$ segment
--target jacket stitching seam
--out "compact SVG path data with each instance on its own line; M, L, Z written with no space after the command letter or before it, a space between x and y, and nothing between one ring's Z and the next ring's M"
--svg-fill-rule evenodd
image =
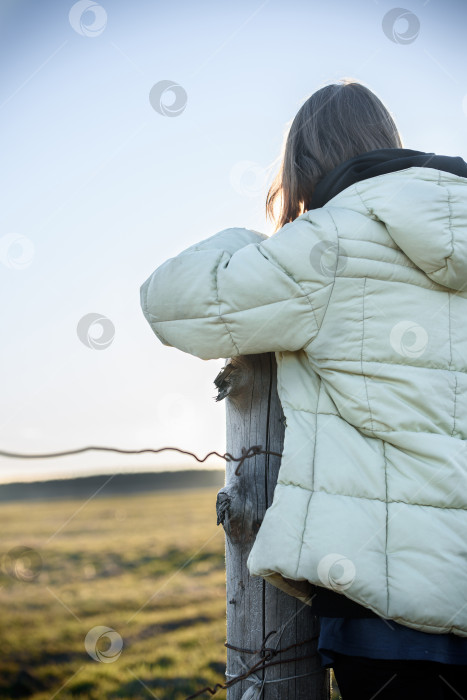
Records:
M355 183L355 191L359 198L362 204L371 218L373 218L374 214L370 208L367 205L363 199L363 198L357 187L357 183Z
M341 236L341 238L344 242L348 241L360 243L364 243L364 244L368 243L372 245L377 245L385 248L386 249L394 251L400 254L406 255L402 250L395 245L391 245L378 241L368 239L360 238L352 238L348 236Z
M447 193L448 217L448 226L451 236L451 253L446 257L443 265L435 270L429 272L433 274L447 268L447 262L452 256L454 252L454 234L452 224L452 212L451 193L449 187L441 182L441 171L439 171L437 184L442 187L444 187Z
M453 424L451 433L451 437L453 436L456 428L457 397L457 389L458 383L457 374L451 370L452 360L452 338L451 315L451 293L448 296L448 312L449 334L450 354L450 358L448 370L454 375L455 384L454 387L454 394L453 417Z
M385 506L386 514L386 522L385 526L386 530L385 551L386 571L386 596L387 600L386 605L386 614L389 615L389 586L388 563L388 530L389 526L388 515L388 491L387 468L386 448L386 444L383 440L383 454L384 458L385 480L385 496L386 508Z
M281 405L286 407L293 411L311 413L309 414L315 415L314 409L298 408L289 402L281 398ZM320 415L327 415L334 416L341 419L345 421L345 419L338 413L329 412L323 411L319 411L315 414ZM391 429L383 430L385 429L377 429L372 432L383 432L387 433L396 432L400 432L399 430ZM366 426L351 424L359 430L371 430L365 427ZM441 433L428 433L431 434L443 434Z
M457 377L458 376L454 375L455 379L454 396L453 420L453 426L451 434L451 437L453 437L456 430L456 423L457 401L457 390L458 384Z
M250 307L246 309L238 309L222 313L222 316L231 316L229 315L244 313L252 310L261 308L269 305L282 303L290 301L297 299L305 298L305 294L301 296L289 297L271 302L267 302L254 307ZM155 322L160 323L170 323L174 321L178 322L188 320L201 320L213 318L218 318L221 314L211 314L213 315L190 317L179 319L162 319ZM155 315L148 312L148 315L154 318L158 318ZM332 284L331 282L328 284Z
M416 271L421 269L414 265L405 264L400 262L392 261L378 260L374 258L370 257L363 257L360 255L351 255L347 253L345 254L346 259L352 259L368 261L373 262L378 264L388 264L388 265L404 267L406 268L415 270ZM382 246L389 250L396 250L388 246ZM347 240L357 240L355 239L344 239Z
M420 283L416 282L412 282L408 280L390 280L403 284L410 284L419 288L424 288L436 291L441 291L446 292L447 288L440 283L436 282L435 280L430 280L421 270L421 273L426 279L427 284L421 285ZM358 279L362 277L358 275L348 275L340 274L339 277L341 279L349 278L347 279ZM467 294L467 290L463 289L461 293L460 291L456 294L459 295L460 293L460 298L467 298L461 294ZM381 280L381 278L374 276L369 277L373 280ZM432 284L428 284L431 281L434 283ZM415 269L414 272L418 272Z
M361 356L360 361L361 367L361 371L364 381L365 390L367 399L368 408L370 416L371 427L370 430L374 432L372 411L370 405L368 390L367 378L363 370L363 358L364 336L364 319L365 297L365 291L367 278L365 276L364 281L362 296L362 329L361 352Z
M433 371L446 371L446 367L429 367L425 365L421 365L409 364L401 362L394 362L386 360L371 360L367 359L363 361L367 364L380 364L414 368ZM354 363L358 363L361 361L357 359L354 360L347 358L326 357L327 360L332 360L336 362ZM467 370L457 369L449 371L459 373L466 374ZM316 373L319 374L319 370L316 370ZM332 371L333 368L328 368Z
M400 432L400 430L394 429L387 429L377 428L373 430L363 425L352 424L352 426L356 428L361 431L373 432L377 438L379 433L395 433ZM288 402L281 399L282 406L294 411L306 412L315 415L315 412L313 409L297 408ZM341 415L337 413L333 413L329 412L319 411L316 415L325 415L334 416L338 418L347 422ZM434 435L442 435L446 433L437 433L425 431L427 434ZM452 432L450 436L453 436Z
M284 272L290 278L294 285L298 287L301 290L302 294L301 296L305 298L308 302L312 311L316 326L318 329L318 321L316 317L316 313L313 305L309 297L309 293L303 288L301 283L291 274L287 268L274 257L268 249L266 257L263 250L262 251L258 245L258 250L260 253L266 260L270 261L272 260L278 268ZM293 297L289 297L283 301L291 300L297 298L297 294ZM308 341L307 344L312 341Z
M318 431L318 427L317 423L319 399L322 385L322 380L320 379L316 402L315 419L315 424L314 441L312 463L312 489L310 490L310 494L307 505L306 513L303 526L299 551L298 555L296 571L294 576L298 576L302 554L304 541L304 537L307 525L311 500L314 492L314 481L315 469L314 467L315 463L316 447Z
M142 305L143 313L149 321L149 317L154 317L154 315L150 313L148 306L148 298L149 282L146 288L143 287L142 300ZM168 343L167 339L164 337L160 331L156 331L154 327L155 323L156 322L150 323L150 324L156 334L162 342L163 338L166 343Z
M353 494L349 494L330 491L323 489L312 489L303 484L287 481L278 480L277 483L282 486L291 486L296 488L300 488L317 493L326 493L327 495L338 496L349 498L354 498L380 502L387 505L400 503L404 505L415 506L430 508L438 508L444 510L463 510L467 511L467 506L452 506L438 505L430 503L419 503L407 501L399 499L391 499L387 501L381 498L368 496L358 496Z
M226 321L221 313L221 308L219 300L218 275L219 269L219 264L216 267L215 281L216 297L216 301L218 305L219 310L218 317L223 323L230 337L232 344L236 352L239 356L241 353L234 340L231 332L228 326ZM224 254L224 251L222 251L219 260L219 262Z
M330 284L332 285L323 314L321 322L319 326L316 334L303 348L304 351L312 341L318 338L320 332L325 320L327 312L334 289L335 285L337 269L339 265L340 259L340 241L337 226L333 217L330 211L328 211L329 216L335 229L337 247L336 264L333 280ZM323 289L328 285L324 285L320 288Z

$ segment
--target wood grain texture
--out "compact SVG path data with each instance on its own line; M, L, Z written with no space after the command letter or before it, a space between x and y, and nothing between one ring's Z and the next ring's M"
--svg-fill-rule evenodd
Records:
M252 655L227 648L227 682L235 675L241 674L262 658L261 648L264 638L268 649L284 649L292 644L306 640L313 640L274 656L267 663L280 660L281 663L259 671L254 675L268 681L311 673L305 677L265 684L262 695L254 696L267 700L330 700L330 671L322 668L317 650L318 620L311 612L311 607L273 585L261 577L251 577L245 563L267 508L271 505L280 465L280 456L257 454L245 459L239 470L239 475L234 474L239 462L231 461L226 462L225 486L218 492L217 505L218 523L222 523L225 533L226 569L227 630L226 641L234 646L258 651ZM227 452L236 457L240 457L244 448L260 444L264 450L282 453L284 436L284 416L276 388L276 361L274 353L231 357L215 380L219 390L218 399L226 400ZM227 700L240 700L252 683L244 679L227 690ZM298 660L286 662L286 658L305 657Z

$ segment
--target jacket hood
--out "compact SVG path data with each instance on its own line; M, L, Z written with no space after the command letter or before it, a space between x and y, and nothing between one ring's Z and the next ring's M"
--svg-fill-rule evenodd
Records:
M325 176L316 187L308 209L314 209L326 206L334 206L364 209L371 218L382 221L396 244L414 263L434 281L446 287L458 290L467 289L467 163L460 157L445 156L408 149L377 149L347 160Z

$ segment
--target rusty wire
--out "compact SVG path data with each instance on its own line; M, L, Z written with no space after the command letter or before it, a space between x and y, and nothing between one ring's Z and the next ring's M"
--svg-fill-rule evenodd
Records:
M248 448L242 447L242 456L237 458L227 452L222 455L216 451L211 451L202 459L192 452L175 447L164 447L156 449L152 448L145 448L137 450L122 449L114 447L94 446L90 446L52 453L19 453L0 450L0 455L9 458L34 459L53 458L75 454L79 454L90 450L115 452L123 454L139 454L147 452L156 453L166 450L173 450L193 456L199 462L203 462L210 456L214 454L228 461L238 461L239 463L236 468L235 473L238 477L239 470L245 459L258 454L272 454L280 457L281 453L265 450L263 450L261 445L255 445Z
M256 671L266 669L274 665L283 664L294 661L310 658L315 658L316 654L314 653L298 657L297 656L268 663L265 662L277 655L290 649L313 641L320 635L315 635L308 639L294 643L282 649L276 649L265 646L267 640L271 634L275 634L277 631L270 631L263 640L259 650L253 650L235 646L225 642L224 646L243 653L254 654L260 654L262 658L244 673L238 675L224 684L216 683L214 687L206 686L195 693L184 699L191 700L208 691L212 695L216 694L219 689L227 689L236 683L247 678ZM320 668L315 673L320 673L324 670Z

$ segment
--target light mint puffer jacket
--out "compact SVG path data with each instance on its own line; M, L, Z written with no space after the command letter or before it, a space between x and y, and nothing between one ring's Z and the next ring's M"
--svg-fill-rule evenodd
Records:
M412 167L357 182L330 199L323 207L306 212L270 237L242 228L228 228L181 252L158 267L140 288L142 309L159 341L205 360L253 353L276 352L279 397L286 419L283 455L273 501L266 513L246 563L251 575L261 576L287 591L283 578L314 583L338 591L381 616L424 632L467 634L467 178L427 167Z

